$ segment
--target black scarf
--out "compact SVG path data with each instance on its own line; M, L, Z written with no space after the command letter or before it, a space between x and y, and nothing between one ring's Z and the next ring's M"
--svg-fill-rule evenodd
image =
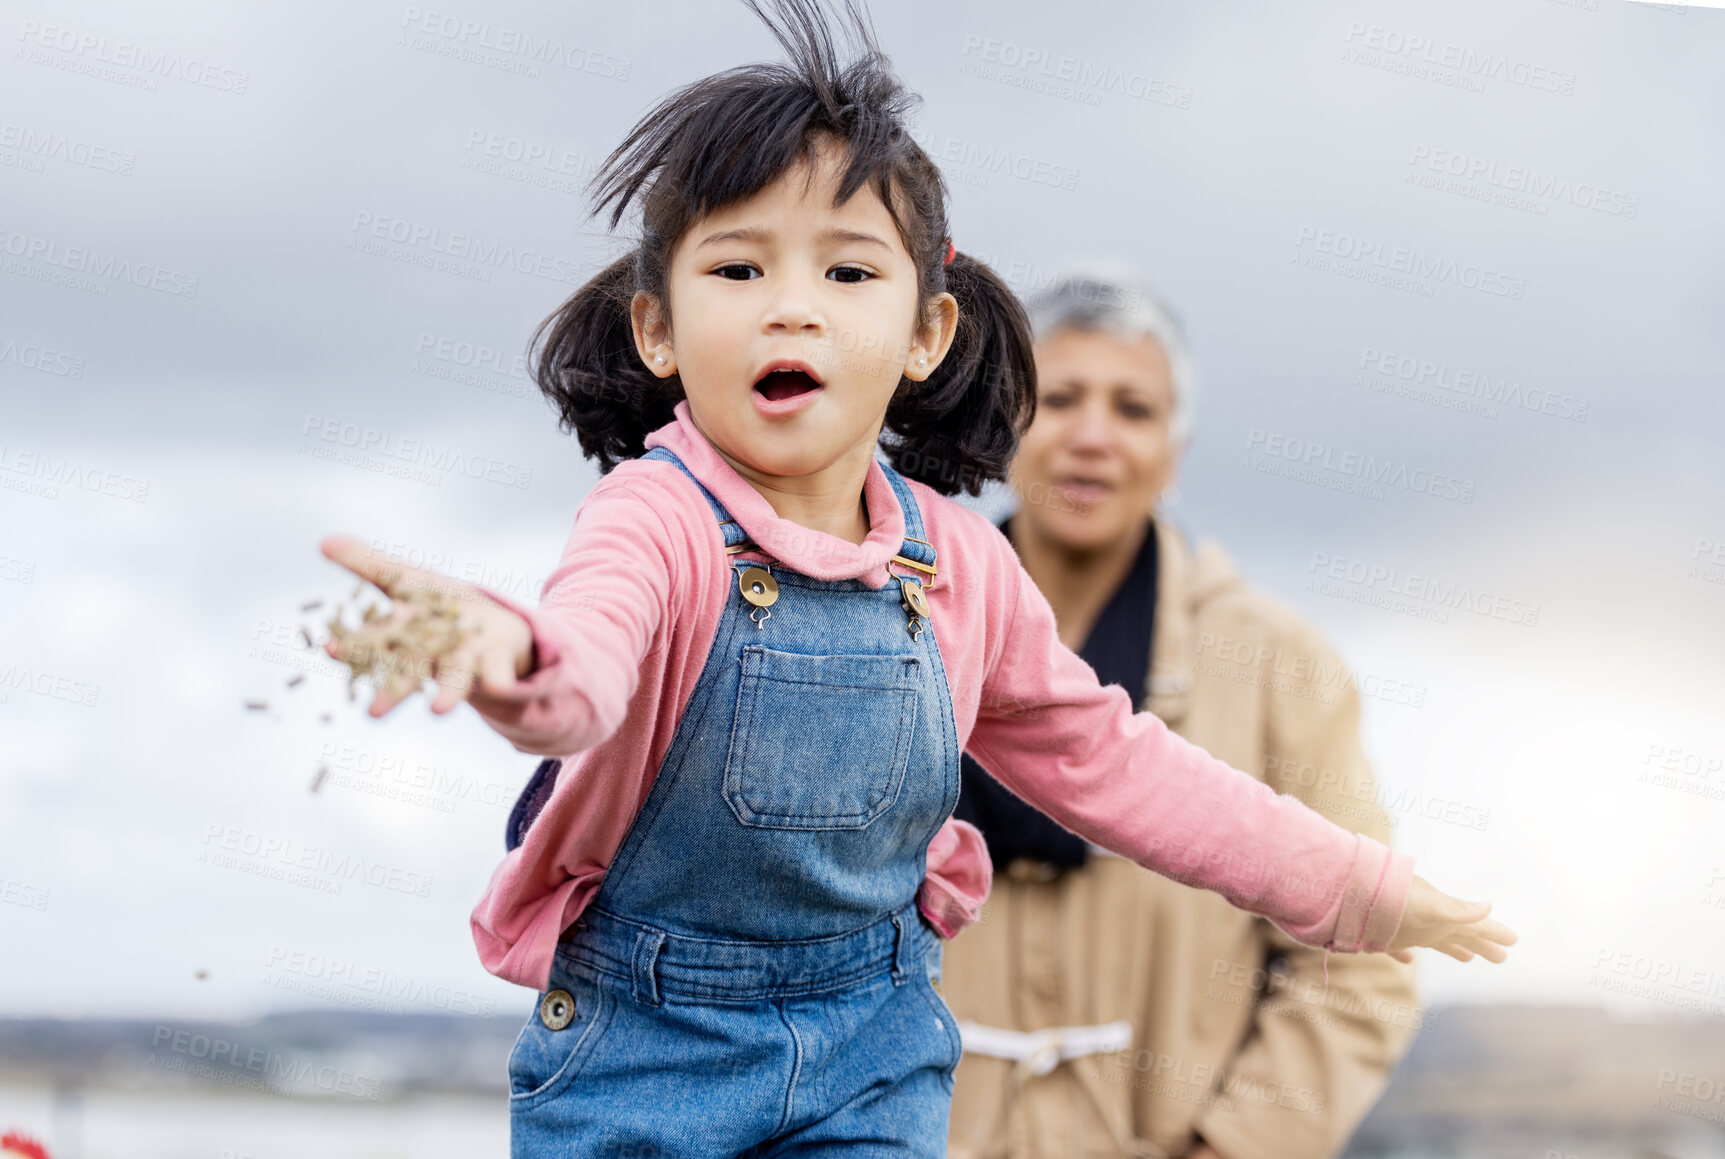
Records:
M1103 609L1077 654L1094 668L1101 684L1118 684L1126 690L1135 709L1143 702L1150 658L1158 577L1158 549L1155 525L1151 525L1129 572ZM1025 857L1068 869L1085 863L1087 843L1011 793L965 753L961 758L961 794L953 816L975 825L985 835L995 872L1002 872L1014 858ZM996 526L1006 535L1011 517Z

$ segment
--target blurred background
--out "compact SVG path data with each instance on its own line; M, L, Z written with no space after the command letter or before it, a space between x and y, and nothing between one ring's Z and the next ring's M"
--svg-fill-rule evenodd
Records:
M685 81L779 52L740 3L245 4L20 0L5 6L0 116L0 1125L41 1135L57 1158L502 1155L507 1140L504 1058L534 998L479 968L466 918L501 856L504 817L534 765L465 711L434 720L422 700L378 723L347 697L344 670L302 646L353 587L315 548L323 534L347 531L400 559L533 600L596 473L536 394L523 359L533 327L627 242L586 217L583 182L650 104ZM1188 535L1220 538L1251 580L1314 620L1361 675L1365 739L1402 847L1448 892L1490 899L1522 938L1504 967L1421 957L1428 1025L1349 1153L1385 1156L1725 1156L1725 282L1725 10L1604 0L1237 0L1069 5L875 0L878 34L921 106L915 130L950 182L955 241L1028 294L1073 260L1122 256L1145 270L1185 319L1200 370L1195 439L1171 513ZM1375 485L1337 465L1365 455L1407 471Z

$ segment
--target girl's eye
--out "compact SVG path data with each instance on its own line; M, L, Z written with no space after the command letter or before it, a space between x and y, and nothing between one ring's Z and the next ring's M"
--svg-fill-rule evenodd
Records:
M854 277L838 277L834 279L845 284L856 284L875 277L873 273L860 267L854 266L838 266L829 272L829 277L835 275L858 275Z
M728 280L750 280L760 272L752 266L744 263L729 263L715 269L714 273Z

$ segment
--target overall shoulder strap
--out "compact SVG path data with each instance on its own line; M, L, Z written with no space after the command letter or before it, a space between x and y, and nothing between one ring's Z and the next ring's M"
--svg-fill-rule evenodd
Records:
M889 464L883 461L879 464L893 488L903 510L905 523L905 539L895 560L924 572L932 578L935 573L936 553L934 546L928 541L919 506L905 478Z
M562 762L556 758L546 758L540 762L515 803L506 824L505 842L507 850L512 851L521 845L529 828L546 804L555 788L560 775ZM674 464L695 484L710 506L720 524L727 548L745 538L741 526L730 519L726 510L673 452L661 446L649 449L639 458L666 460Z
M674 453L664 446L655 446L642 455L640 459L657 459L669 461L685 474L697 487L710 506L720 524L725 546L729 548L743 542L747 537L740 524L734 521L724 507Z

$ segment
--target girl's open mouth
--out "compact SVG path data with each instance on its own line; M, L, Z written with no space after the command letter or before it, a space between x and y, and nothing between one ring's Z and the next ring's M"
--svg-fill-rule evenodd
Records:
M804 393L820 389L820 385L807 372L791 369L771 371L755 384L755 390L764 396L768 401L777 402L792 398Z
M822 393L823 385L813 368L807 363L791 359L780 359L768 364L754 384L752 396L756 411L762 416L776 419L798 413L813 403Z

